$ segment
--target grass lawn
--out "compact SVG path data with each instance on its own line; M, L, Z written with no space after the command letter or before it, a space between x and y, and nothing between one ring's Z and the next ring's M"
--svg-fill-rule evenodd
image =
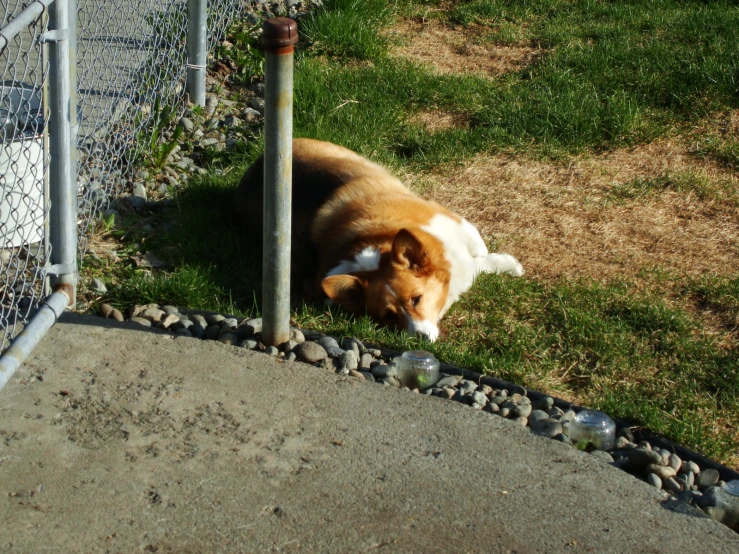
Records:
M729 2L651 1L444 1L326 0L324 8L300 24L302 36L295 67L295 135L337 142L391 168L421 195L439 200L477 224L492 249L510 252L521 260L528 273L520 279L485 274L442 321L442 337L434 345L374 327L366 318L354 319L339 311L296 305L293 321L299 325L399 348L422 346L446 361L499 376L601 410L643 426L734 467L739 467L739 258L739 44L735 39L739 9ZM143 222L133 216L116 230L102 230L97 239L113 244L121 257L147 249L168 262L167 269L152 273L124 264L106 265L88 258L83 269L84 278L102 277L112 285L105 300L122 307L154 301L253 315L259 311L261 253L232 227L228 217L229 194L261 147L259 134L238 146L210 156L209 171L173 193L177 208ZM228 52L249 78L261 65L249 33L234 29Z

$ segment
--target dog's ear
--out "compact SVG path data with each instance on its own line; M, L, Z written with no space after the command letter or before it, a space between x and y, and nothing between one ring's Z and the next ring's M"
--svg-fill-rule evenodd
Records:
M327 297L348 311L357 314L363 314L366 310L366 285L362 280L355 276L349 275L333 275L322 279L321 286Z
M405 229L401 229L394 238L392 249L393 260L402 267L416 271L422 271L426 266L428 262L427 255L421 242L409 231Z

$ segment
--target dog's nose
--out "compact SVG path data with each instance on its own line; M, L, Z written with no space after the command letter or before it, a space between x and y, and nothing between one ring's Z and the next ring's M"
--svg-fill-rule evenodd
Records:
M438 339L439 331L438 326L428 320L416 321L411 320L408 329L409 334L418 335L424 337L430 342L434 342Z

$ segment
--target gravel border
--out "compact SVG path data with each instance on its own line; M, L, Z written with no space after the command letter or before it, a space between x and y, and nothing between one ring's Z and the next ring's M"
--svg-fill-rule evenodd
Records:
M158 304L137 305L129 309L127 316L106 303L100 307L100 316L118 321L128 321L141 326L166 330L176 335L216 341L236 347L262 352L289 362L297 360L347 376L401 389L393 359L402 352L363 343L357 339L346 337L340 338L305 329L291 328L290 339L278 347L264 345L261 341L262 318L243 318L211 312ZM591 455L646 482L678 500L699 508L710 517L716 517L716 490L727 481L739 478L739 473L669 440L639 429L632 431L627 422L616 420L617 437L614 449L608 451L592 450ZM424 390L401 388L410 392L441 397L514 421L540 435L572 445L567 433L569 423L583 407L510 382L440 362L441 378L434 386Z

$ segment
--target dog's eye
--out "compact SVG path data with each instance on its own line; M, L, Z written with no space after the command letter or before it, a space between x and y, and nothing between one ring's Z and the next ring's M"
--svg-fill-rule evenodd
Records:
M397 321L398 319L398 314L391 310L387 310L381 315L382 319L384 319L388 321Z
M411 299L411 303L413 308L416 308L420 302L422 295L417 295L419 296L416 296Z

